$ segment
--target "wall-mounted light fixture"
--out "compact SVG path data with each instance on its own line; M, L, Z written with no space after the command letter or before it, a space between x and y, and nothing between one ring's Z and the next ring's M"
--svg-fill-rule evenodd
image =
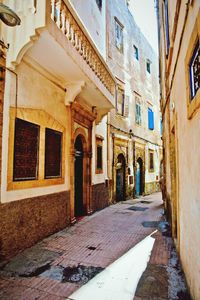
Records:
M21 21L17 14L8 7L5 5L0 3L0 20L1 20L7 25L13 27L17 25L20 25Z

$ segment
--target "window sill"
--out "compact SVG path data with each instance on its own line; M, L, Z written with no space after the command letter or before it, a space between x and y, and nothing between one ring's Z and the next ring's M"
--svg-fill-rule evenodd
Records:
M51 178L53 179L48 179L30 180L24 181L8 182L7 187L7 189L8 191L13 190L18 190L31 188L42 187L53 185L63 184L64 182L64 178Z

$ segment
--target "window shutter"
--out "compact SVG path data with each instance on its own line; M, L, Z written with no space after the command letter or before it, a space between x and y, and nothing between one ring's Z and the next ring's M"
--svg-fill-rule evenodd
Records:
M62 137L62 133L48 128L46 128L45 137L45 178L61 177L61 157Z
M14 162L13 179L14 181L31 180L37 179L38 163L38 158L39 136L39 126L34 124L17 118L15 121L15 130L14 153Z
M129 116L129 96L125 95L124 98L124 116L127 117Z
M148 109L148 127L150 130L154 130L154 113L149 107Z

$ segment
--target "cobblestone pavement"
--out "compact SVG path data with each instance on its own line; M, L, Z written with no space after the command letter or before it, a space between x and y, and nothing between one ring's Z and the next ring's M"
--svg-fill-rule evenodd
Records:
M45 239L36 245L24 251L11 260L0 272L0 300L9 299L13 300L22 299L26 300L39 299L58 300L65 299L69 296L82 285L125 253L148 235L155 231L156 221L163 219L162 213L163 211L160 192L149 196L142 197L137 200L130 200L113 205L90 216L85 217L75 225L59 232ZM183 280L179 278L180 272L176 255L173 246L171 238L163 235L160 231L154 234L155 241L149 263L146 270L143 274L137 288L134 300L179 299L188 299ZM143 226L142 222L154 221L153 227ZM178 275L173 273L173 268L177 269Z

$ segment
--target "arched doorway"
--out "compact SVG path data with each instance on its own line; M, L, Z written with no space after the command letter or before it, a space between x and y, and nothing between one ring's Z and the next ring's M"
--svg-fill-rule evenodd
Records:
M74 210L75 217L79 217L84 215L83 195L83 143L80 135L78 135L75 141L74 147L75 151L74 171L74 194L75 208L75 212Z
M141 158L138 158L138 159L136 163L136 196L142 195L143 191L143 162Z
M116 172L116 201L121 201L125 200L126 191L125 182L125 159L123 154L119 154L117 159Z

